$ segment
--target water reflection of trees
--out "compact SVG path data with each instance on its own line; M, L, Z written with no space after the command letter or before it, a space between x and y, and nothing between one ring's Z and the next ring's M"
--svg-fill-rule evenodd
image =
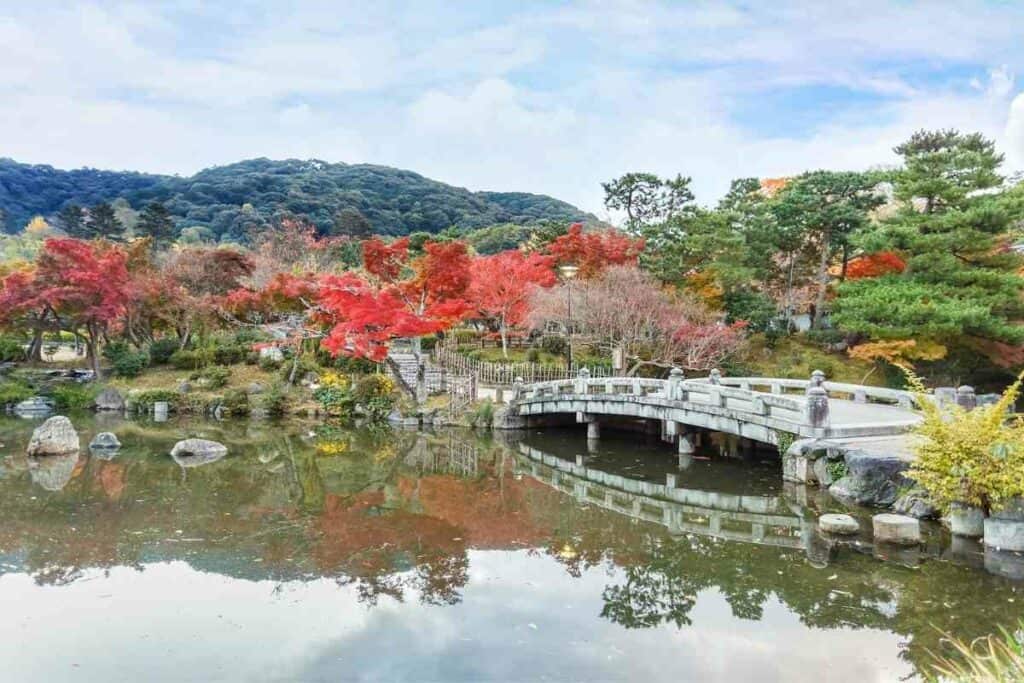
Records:
M87 570L142 566L157 560L183 560L200 569L243 578L289 581L329 576L369 606L386 599L447 606L460 602L468 581L471 550L526 548L549 555L574 577L596 568L608 572L601 616L624 627L689 626L698 597L707 590L720 592L737 618L759 620L771 599L780 601L809 627L885 628L907 636L906 656L918 662L924 649L938 647L936 625L968 638L987 633L995 623L1009 623L1018 616L1021 595L1010 582L937 560L911 570L847 552L826 570L813 567L800 551L722 541L694 535L673 536L663 527L586 505L514 470L518 455L503 445L460 433L425 435L409 432L307 431L253 423L240 432L203 424L200 434L232 444L228 458L190 471L185 482L166 454L180 433L144 426L124 431L125 449L108 462L82 454L62 489L50 492L33 482L26 458L8 457L0 484L0 551L7 565L31 574L37 582L58 585L75 581ZM332 451L321 446L325 442L342 444Z

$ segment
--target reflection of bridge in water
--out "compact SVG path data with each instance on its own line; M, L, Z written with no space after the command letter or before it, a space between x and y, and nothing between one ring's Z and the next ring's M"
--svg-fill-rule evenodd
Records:
M594 505L638 520L664 525L673 534L690 533L734 541L792 548L805 548L807 532L814 530L778 496L742 495L676 487L676 475L668 473L666 484L632 479L585 466L580 456L574 463L520 443L519 452L529 460L519 469L535 479L577 499L580 503Z

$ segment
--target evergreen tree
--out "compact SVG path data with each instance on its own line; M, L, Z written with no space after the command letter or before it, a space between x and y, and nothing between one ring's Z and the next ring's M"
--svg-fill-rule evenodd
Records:
M123 227L117 218L113 208L109 203L104 202L100 202L89 209L89 213L88 230L92 237L102 237L108 239L119 239L122 233Z
M92 237L91 231L86 223L86 218L84 209L80 206L76 204L68 204L59 211L57 215L59 225L68 236L85 239Z
M825 311L828 289L831 279L829 270L835 258L841 258L842 265L840 278L844 277L850 252L850 236L867 225L869 211L882 203L882 198L872 191L876 181L873 175L851 172L815 171L801 175L787 185L773 205L776 218L785 231L796 237L815 254L814 276L816 296L812 327L820 327Z
M166 206L158 202L152 202L145 207L140 216L136 227L139 233L152 238L155 247L164 246L174 241L177 232L174 221Z
M1024 303L1021 298L1024 280L1020 275L1024 258L1009 248L1015 224L1024 216L1024 192L1019 187L1002 193L987 191L1002 182L997 172L1003 157L995 152L993 143L977 134L965 135L954 131L920 132L895 150L904 156L905 168L896 177L896 196L906 201L895 216L859 236L858 242L867 252L896 251L907 264L903 272L851 281L842 286L836 308L835 323L878 340L910 339L947 345L973 339L1014 344L1024 342Z
M342 235L360 239L371 237L373 233L372 223L357 209L352 207L345 207L336 213L334 219L331 233L334 235Z

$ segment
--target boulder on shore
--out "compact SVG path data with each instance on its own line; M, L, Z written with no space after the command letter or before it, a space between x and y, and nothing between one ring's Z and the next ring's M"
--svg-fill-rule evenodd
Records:
M920 519L936 519L941 516L941 512L932 502L926 491L922 488L915 486L897 499L892 506L894 512Z
M221 443L204 439L192 438L177 442L170 452L171 457L182 467L194 467L210 463L222 458L227 454L228 448Z
M63 416L56 416L48 419L34 431L26 451L30 456L61 455L79 452L80 448L79 436L70 420Z
M52 400L42 397L35 396L27 399L16 404L13 408L14 413L20 417L31 418L45 416L51 414L54 410L54 405Z
M894 456L870 453L857 450L848 450L844 457L847 474L829 487L829 493L842 501L876 507L888 507L895 503L901 490L909 486L911 482L903 474L910 465L907 461Z
M94 406L97 411L106 412L124 411L125 407L125 402L124 398L118 390L112 387L106 387L96 397L94 401Z

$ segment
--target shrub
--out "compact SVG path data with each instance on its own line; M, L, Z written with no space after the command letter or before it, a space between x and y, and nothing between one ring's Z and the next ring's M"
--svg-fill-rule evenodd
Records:
M109 344L104 348L103 355L111 364L114 376L129 378L136 377L151 363L147 352L134 350L129 344L123 341L117 341Z
M477 405L473 411L469 416L469 422L472 427L476 427L488 429L492 426L494 411L494 404L488 399Z
M308 374L320 375L321 367L316 362L315 355L309 354L301 356L298 360L298 365L295 367L292 359L280 365L280 378L286 382L292 377L293 366L295 372L294 376L296 381L300 381Z
M1018 397L1024 373L1003 393L998 402L968 411L956 406L941 407L930 400L920 379L910 369L904 369L910 387L918 396L924 419L912 432L921 438L914 448L917 457L907 475L927 490L931 498L944 509L955 502L978 506L986 510L997 509L1006 499L1024 494L1024 420L1007 420L1007 412Z
M243 416L249 414L250 410L250 406L248 393L242 389L233 389L226 392L221 404L228 415L235 416Z
M0 407L15 404L30 398L34 395L33 389L28 385L21 382L11 381L0 382Z
M59 410L86 410L92 406L96 395L96 389L92 386L68 383L55 385L48 393Z
M449 336L454 337L456 343L460 345L472 343L478 341L480 334L474 330L464 329L460 329L449 332Z
M260 396L260 406L270 415L276 416L285 414L287 408L288 396L286 389L281 383L275 382L270 385Z
M541 348L548 353L557 356L566 356L568 349L568 343L565 337L550 335L542 338L541 343Z
M231 376L231 369L229 368L217 365L212 365L196 372L191 375L190 379L199 381L205 387L212 390L220 389L226 386Z
M182 398L181 394L173 390L161 389L155 389L142 391L132 396L131 399L138 410L148 410L154 403L161 402L168 402L170 409L177 409Z
M421 350L425 352L433 350L436 347L438 340L437 336L429 336L421 337L420 342L421 346Z
M176 368L180 370L196 370L206 365L204 354L196 350L183 349L175 352L169 358L171 364Z
M354 404L351 383L348 377L343 374L335 372L325 372L320 379L320 385L314 393L314 397L323 407L328 414L339 416L350 416Z
M256 328L249 327L239 329L234 333L233 338L235 344L247 348L251 348L253 344L261 342L267 341L268 337L264 332Z
M394 407L395 403L394 391L395 387L394 382L389 376L381 374L364 375L356 381L353 387L352 394L354 400L357 405L361 406L366 416L373 421L384 420Z
M528 362L537 363L540 361L540 350L536 348L531 348L527 350L526 359Z
M25 352L24 347L21 341L13 337L6 335L0 336L0 362L11 362L20 361L25 359Z
M164 365L170 362L172 355L179 350L179 344L177 340L170 338L163 338L153 341L149 346L149 355L151 363L155 365Z
M213 359L215 363L222 365L231 365L243 363L245 361L248 351L247 347L232 344L230 345L218 346L214 347L213 354Z
M817 330L808 330L804 336L810 342L824 348L844 342L846 338L846 333L837 329L819 329Z
M269 356L263 356L261 354L258 358L258 364L261 369L268 372L273 371L281 367L282 362L275 359Z

